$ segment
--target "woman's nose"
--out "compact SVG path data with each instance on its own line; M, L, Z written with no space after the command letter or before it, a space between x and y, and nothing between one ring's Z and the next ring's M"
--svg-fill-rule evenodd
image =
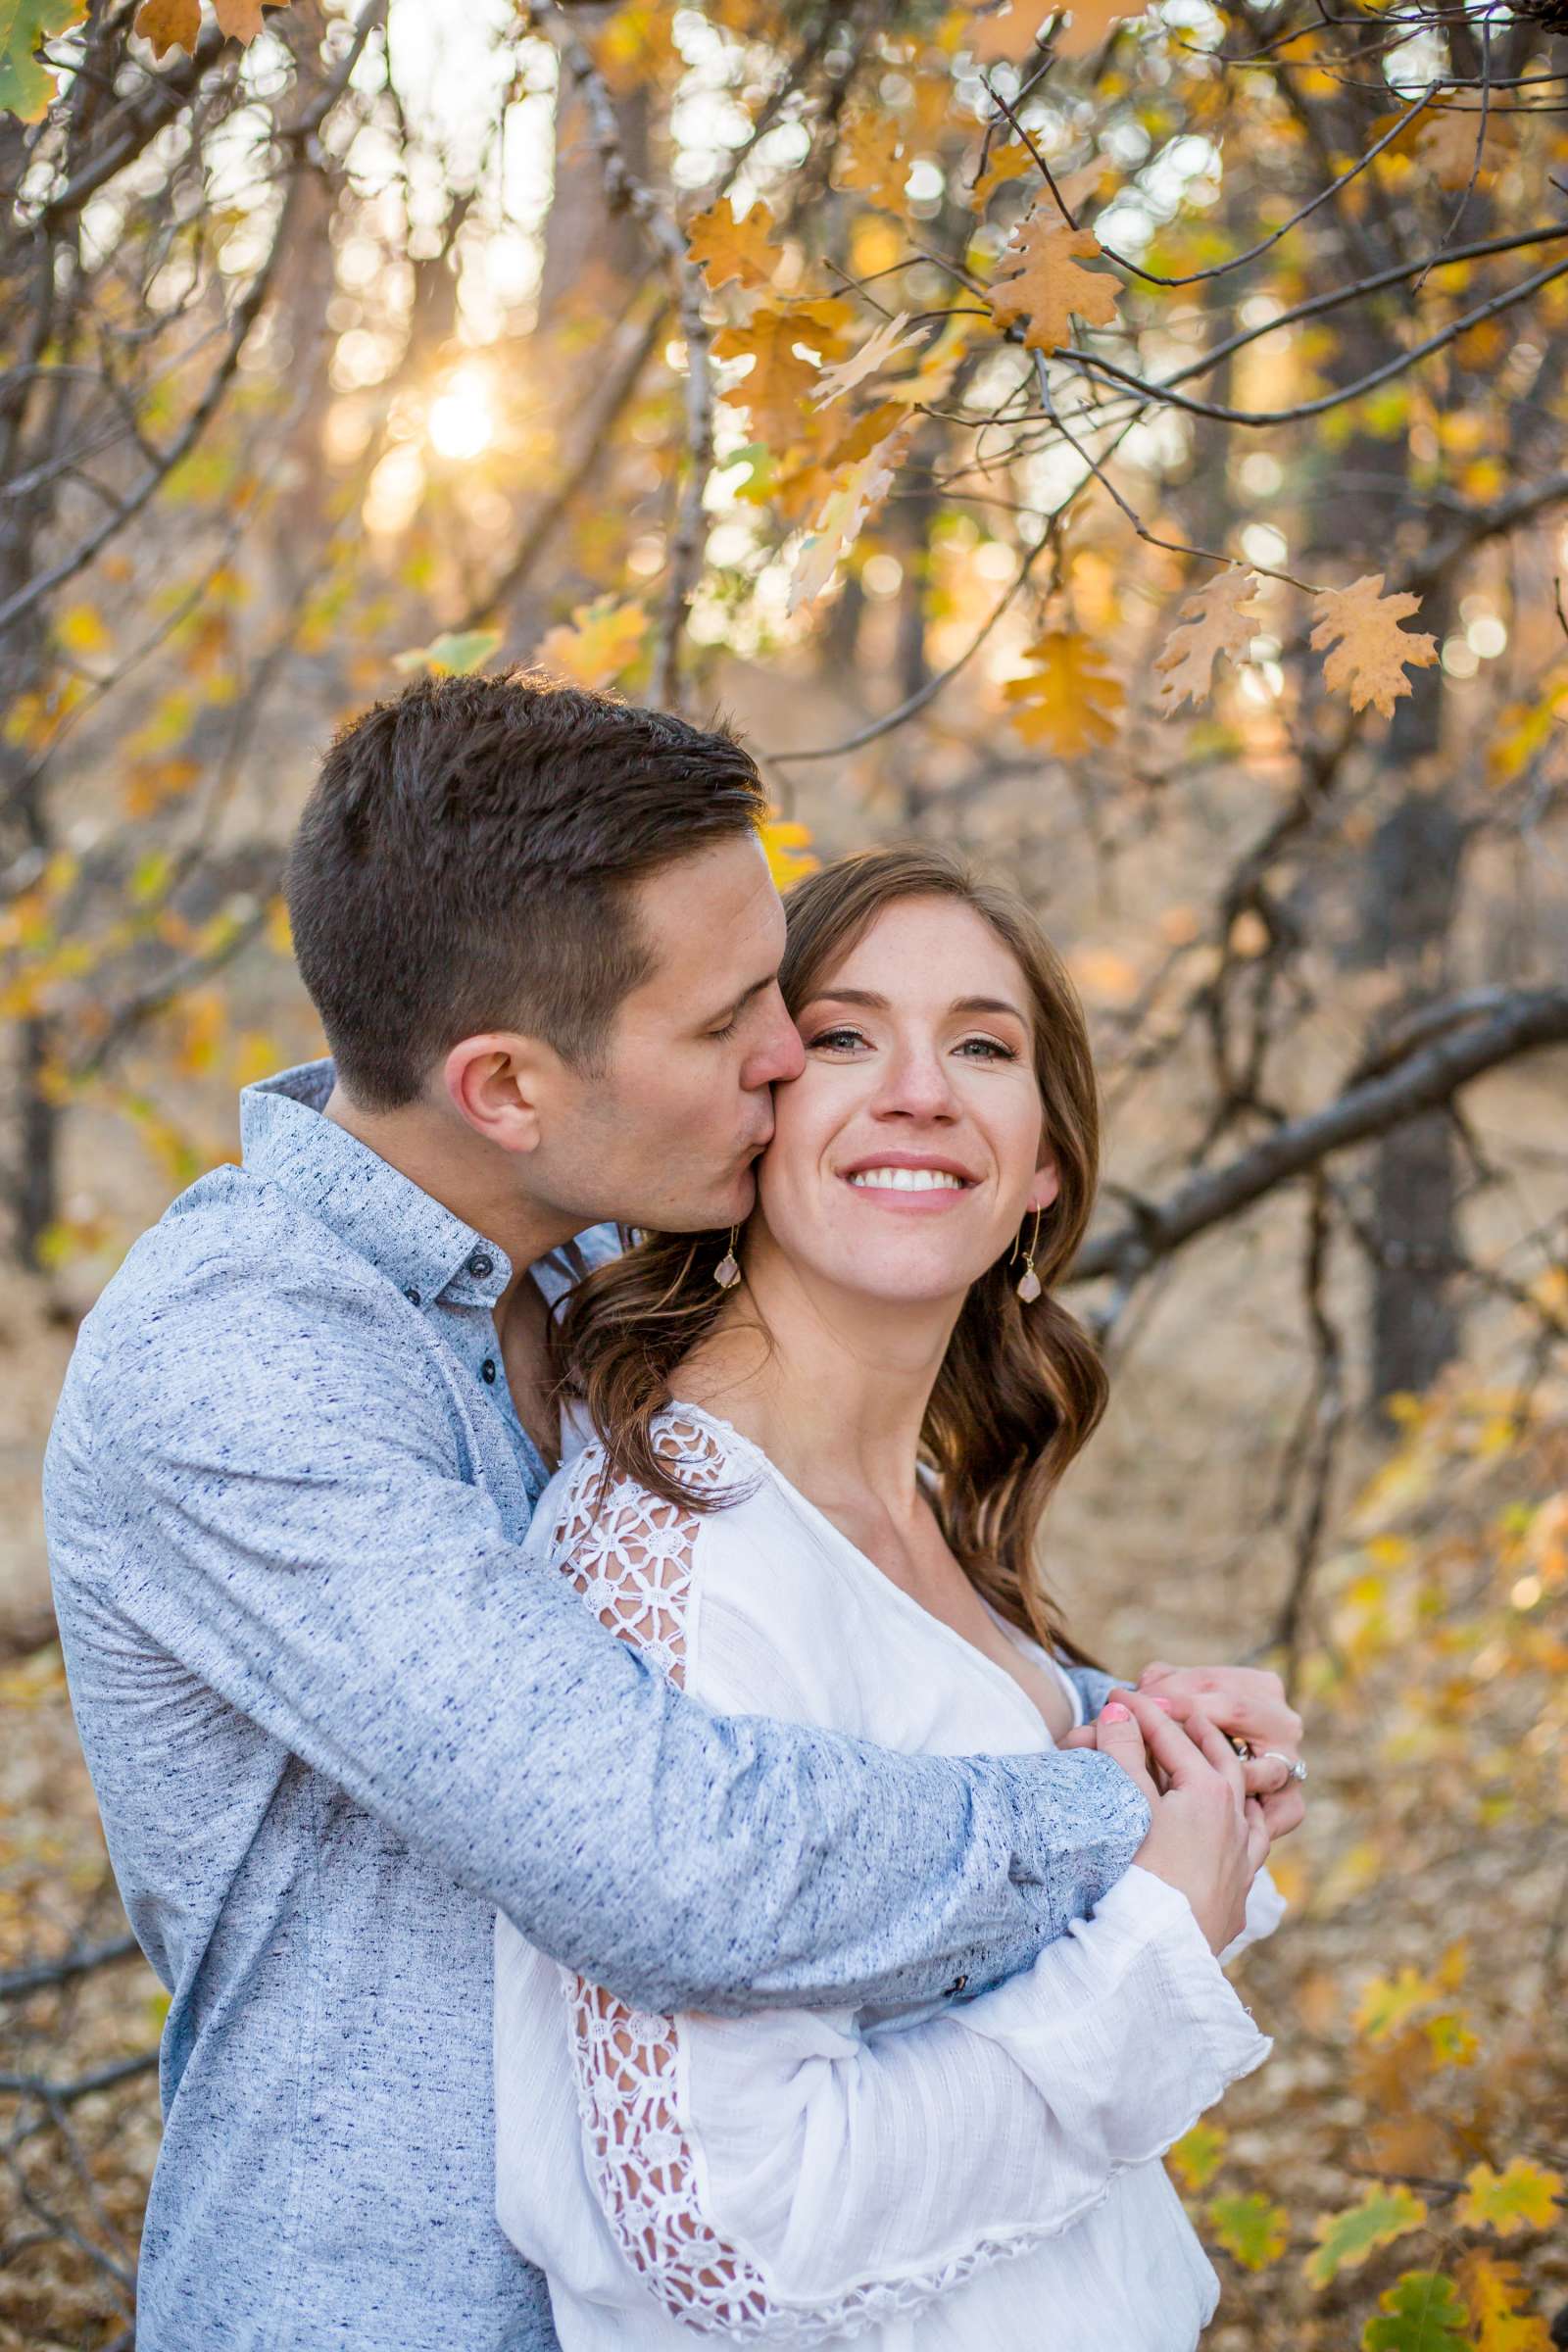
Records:
M941 1055L912 1048L893 1055L886 1066L875 1107L880 1114L929 1119L955 1116L956 1107L953 1089Z

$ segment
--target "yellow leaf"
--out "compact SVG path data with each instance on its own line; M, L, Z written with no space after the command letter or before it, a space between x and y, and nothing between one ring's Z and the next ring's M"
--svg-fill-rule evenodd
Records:
M1167 2160L1184 2186L1193 2192L1205 2187L1219 2166L1228 2135L1222 2127L1212 2126L1200 2120L1167 2150Z
M893 483L909 425L908 418L900 418L894 429L852 466L824 502L812 530L801 547L790 583L786 609L790 615L818 599L827 588L844 554L857 540L873 511L881 505Z
M79 603L67 608L55 620L54 633L59 643L71 654L88 656L108 652L112 642L109 632L99 612L90 605Z
M160 61L172 45L194 54L200 29L200 0L145 0L134 21L134 32L150 42Z
M1319 2217L1312 2227L1318 2246L1302 2267L1309 2283L1318 2290L1332 2283L1343 2270L1358 2266L1374 2251L1423 2224L1427 2216L1424 2202L1406 2187L1379 2182L1369 2185L1358 2204L1337 2215Z
M1469 2026L1462 2012L1443 2012L1423 2023L1422 2031L1432 2051L1434 2064L1466 2067L1473 2064L1480 2048L1479 2039Z
M1516 2156L1499 2176L1489 2164L1478 2164L1466 2177L1466 2192L1456 2208L1456 2218L1463 2228L1492 2229L1504 2238L1523 2229L1548 2229L1554 2221L1563 2181L1560 2176Z
M1117 281L1106 274L1085 270L1080 264L1102 251L1092 230L1069 228L1054 211L1036 206L1014 229L1002 260L1015 264L1012 272L994 286L987 298L998 325L1005 326L1023 318L1029 320L1023 339L1027 348L1050 352L1069 341L1073 315L1098 327L1110 325L1116 318Z
M1551 2338L1544 2319L1520 2311L1526 2295L1516 2265L1476 2250L1466 2255L1459 2265L1458 2278L1476 2334L1477 2352L1551 2352Z
M1030 672L1006 681L1003 688L1004 699L1013 706L1013 723L1023 740L1062 758L1074 758L1113 741L1125 700L1125 690L1109 669L1096 641L1075 630L1050 629L1025 649L1023 659L1035 665Z
M1176 627L1152 666L1161 675L1156 697L1163 712L1172 714L1183 701L1200 702L1211 692L1213 662L1222 654L1238 664L1247 656L1259 624L1252 605L1259 585L1255 572L1233 566L1217 574L1182 604Z
M634 601L618 605L611 594L572 610L571 626L556 625L542 639L535 658L539 663L577 684L592 688L606 687L636 660L650 619L642 605Z
M820 861L812 850L810 829L800 821L785 819L775 810L770 812L760 827L760 835L769 869L776 887L782 892L806 874L817 869Z
M1247 2271L1258 2272L1279 2259L1289 2242L1289 2218L1284 2206L1272 2205L1265 2196L1255 2193L1212 2200L1207 2209L1207 2218L1220 2246Z
M1402 592L1384 596L1384 573L1361 576L1347 589L1322 591L1313 601L1314 625L1309 642L1314 651L1333 647L1324 665L1324 681L1331 690L1348 687L1353 710L1373 704L1384 716L1391 716L1396 699L1412 691L1404 672L1406 666L1427 666L1438 661L1436 638L1403 632L1396 623L1418 611L1420 599Z
M1364 1989L1352 2021L1355 2031L1374 2043L1386 2038L1421 2009L1435 2004L1441 1997L1441 1986L1406 1965L1395 1979L1373 1977Z

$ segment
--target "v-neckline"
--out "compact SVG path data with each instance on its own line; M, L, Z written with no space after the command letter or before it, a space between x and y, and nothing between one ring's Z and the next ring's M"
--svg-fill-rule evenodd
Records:
M1054 1751L1059 1745L1040 1709L1005 1669L891 1579L836 1523L788 1479L761 1447L723 1417L685 1398L671 1397L671 1408L693 1416L729 1444L754 1459L797 1515L826 1535L855 1564L862 1579L874 1579L877 1591L938 1641L955 1649L964 1664L979 1668L1023 1712L1033 1732ZM1009 1640L1013 1631L981 1595L976 1595ZM1049 1667L1055 1667L1041 1648Z

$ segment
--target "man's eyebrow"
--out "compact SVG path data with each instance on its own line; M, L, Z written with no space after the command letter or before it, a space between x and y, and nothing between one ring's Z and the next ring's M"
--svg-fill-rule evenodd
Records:
M737 1017L745 1006L773 984L777 973L769 972L754 982L730 1003L705 1017L701 1025L705 1028L721 1025Z
M878 993L859 989L828 987L814 993L809 1003L831 1002L856 1005L874 1010L888 1010L888 1000ZM963 1013L1005 1013L1027 1025L1026 1016L1016 1004L1004 999L982 996L965 996L953 1001L949 1010Z

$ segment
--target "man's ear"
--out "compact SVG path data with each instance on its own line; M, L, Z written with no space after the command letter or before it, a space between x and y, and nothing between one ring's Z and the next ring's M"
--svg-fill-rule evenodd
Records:
M542 1041L512 1032L496 1032L466 1038L450 1050L442 1069L446 1094L458 1115L482 1140L510 1152L530 1152L541 1142L543 1108L561 1065L553 1050Z

